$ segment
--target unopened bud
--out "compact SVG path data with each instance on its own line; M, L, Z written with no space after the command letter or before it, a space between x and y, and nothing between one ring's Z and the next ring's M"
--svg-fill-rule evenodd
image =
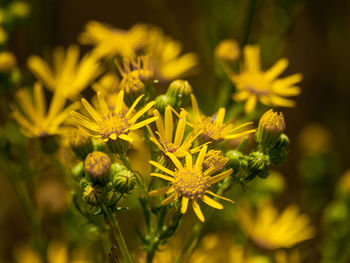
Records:
M162 115L165 111L165 107L166 108L168 104L169 105L173 107L175 106L175 98L162 94L164 95L159 95L155 100L155 109L157 109Z
M144 85L138 77L130 73L125 75L124 74L123 78L120 83L120 88L124 90L124 101L127 106L130 107L138 97L145 93L145 87ZM137 106L139 107L143 106L142 100Z
M99 186L95 186L88 184L84 189L82 199L83 197L83 200L92 205L97 205L101 202L102 192L100 187Z
M268 175L268 168L270 164L269 156L261 152L252 152L248 157L248 168L249 174L246 180L250 180L257 176L261 177L262 178L266 178Z
M88 154L84 162L84 167L85 171L89 177L93 182L102 184L103 185L107 183L109 179L109 173L111 166L111 161L109 157L105 153L97 151L95 151L89 154Z
M242 162L244 158L244 156L240 151L236 150L231 150L227 152L226 153L225 155L228 159L228 161L226 165L228 168L232 168L235 174L242 166Z
M133 189L135 186L136 182L136 178L134 173L127 169L124 165L116 163L114 163L111 169L111 173L113 177L113 184L116 191L120 193L126 193Z
M81 179L84 178L85 173L84 172L84 164L81 160L80 162L71 168L71 173L74 180L80 182Z
M175 99L175 106L178 108L186 106L186 105L189 100L192 93L192 88L188 81L184 80L173 80L175 81L171 82L168 88L166 95Z
M286 127L284 118L282 113L274 112L271 108L270 110L263 114L263 115L260 119L259 123L258 130L256 133L256 138L257 142L261 144L264 147L273 147L277 142L280 136Z

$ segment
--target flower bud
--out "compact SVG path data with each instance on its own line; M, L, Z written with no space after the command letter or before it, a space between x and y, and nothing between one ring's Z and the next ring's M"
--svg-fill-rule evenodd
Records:
M13 71L16 66L16 59L13 53L12 52L4 51L0 53L0 73L3 74L8 74Z
M289 145L290 141L287 135L286 135L282 133L279 138L277 142L274 147L275 148L283 149L283 150L287 149L287 148Z
M72 177L75 181L80 182L81 179L84 178L85 173L84 172L84 164L81 160L80 162L71 168L71 171Z
M98 186L94 186L90 184L88 184L84 189L82 196L82 199L88 203L92 205L97 205L101 202L102 192L100 187Z
M104 185L108 182L109 178L109 173L111 166L111 161L109 157L105 153L97 151L91 152L93 153L88 154L84 162L84 167L85 171L91 180L96 183L100 183L100 184Z
M138 77L133 74L129 73L129 74L124 75L120 83L120 88L124 90L124 101L127 106L130 107L134 102L137 98L145 93L145 87L144 85ZM144 105L143 100L142 100L138 103L137 107L140 107Z
M286 150L289 144L289 139L286 135L282 133L279 138L275 145L271 148L270 148L268 152L270 159L271 163L275 164L277 165L282 163L286 160L287 156L287 152Z
M251 181L254 177L258 176L262 178L266 178L268 175L268 168L270 164L269 156L261 152L252 152L248 157L248 168L249 174L247 178L246 179Z
M189 100L192 93L192 88L188 81L184 80L175 80L170 83L166 95L175 99L175 106L178 108L186 106L186 104Z
M257 142L261 144L264 147L273 147L277 142L280 136L284 130L286 125L285 124L284 118L282 113L274 112L271 108L270 110L263 114L263 115L260 119L257 133L256 134L256 138Z
M175 98L162 94L164 95L159 95L155 100L155 106L154 106L162 115L165 111L165 109L167 105L169 105L173 107L175 106Z
M233 62L237 60L239 58L240 54L240 49L238 43L234 40L223 40L219 42L215 49L215 55L218 59L229 62Z
M73 128L75 129L72 129L69 135L69 142L72 149L76 156L79 160L84 160L89 153L93 151L93 145L90 137L81 132L79 129Z
M226 163L228 162L229 158L224 156L222 152L218 150L211 150L206 153L203 163L204 168L207 169L211 167L215 167L214 168L213 174L214 173L221 171L225 168Z
M235 174L242 166L242 162L244 158L244 156L240 151L236 150L231 150L227 152L226 153L225 155L228 159L228 161L226 165L228 168L232 168Z
M122 193L126 193L133 189L135 186L136 182L136 178L134 174L134 173L129 170L123 165L118 163L113 163L111 169L111 173L113 178L113 182L114 188L117 192Z

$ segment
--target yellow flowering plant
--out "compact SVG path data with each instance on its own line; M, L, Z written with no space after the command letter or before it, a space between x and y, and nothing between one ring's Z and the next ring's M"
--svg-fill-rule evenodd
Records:
M159 251L181 232L187 232L172 262L183 262L190 258L195 262L206 262L206 256L196 256L195 250L208 230L221 225L240 225L246 237L265 249L273 250L278 262L282 262L288 254L277 250L289 248L314 236L314 229L310 226L308 216L298 214L296 207L289 207L280 215L270 202L259 205L257 214L237 196L239 186L245 189L243 196L259 190L247 187L250 181L269 177L269 167L286 161L289 139L284 133L286 126L284 115L273 109L264 109L261 104L271 107L293 107L295 102L287 98L300 94L298 85L302 78L301 74L279 78L289 63L283 58L267 71L261 70L260 49L257 45L243 45L243 62L239 65L241 47L233 39L221 41L213 53L234 88L233 102L208 105L200 102L201 95L193 80L179 79L197 72L199 62L198 55L192 52L183 54L181 43L164 34L161 28L145 24L137 24L126 31L95 21L89 21L79 39L79 43L92 46L80 59L80 47L72 44L66 49L59 47L53 48L52 65L38 56L30 56L26 64L36 80L29 88L22 88L15 92L14 100L11 104L11 116L18 124L23 135L31 139L33 146L38 139L43 150L36 154L46 153L44 163L33 158L33 163L18 170L18 174L28 171L30 180L35 181L41 171L55 172L65 181L68 211L67 243L52 244L42 230L41 214L37 214L20 175L14 179L14 185L24 204L34 231L33 242L35 250L16 251L16 261L51 262L68 261L77 244L91 248L91 258L82 257L81 262L162 262ZM228 246L228 259L239 262L250 262L254 259L268 259L272 255L261 256L234 243ZM3 58L0 52L0 72L10 73L16 66L16 62L7 52ZM136 224L137 241L131 235L130 225ZM238 221L232 222L231 211L237 211ZM1 154L1 163L11 159L5 154ZM57 249L58 255L55 260L52 246ZM207 244L217 243L217 237Z

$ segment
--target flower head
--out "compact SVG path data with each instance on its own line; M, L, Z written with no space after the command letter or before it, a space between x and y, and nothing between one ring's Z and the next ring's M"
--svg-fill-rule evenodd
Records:
M34 86L33 99L28 90L22 89L17 92L16 97L20 107L14 106L12 108L12 115L17 122L22 126L22 132L29 137L45 137L64 133L64 129L62 128L62 124L68 117L70 111L78 108L79 107L78 103L74 103L64 109L66 100L56 92L54 94L48 110L46 110L46 104L45 95L42 87L39 83L35 83Z
M55 48L53 52L53 67L51 70L49 65L41 58L37 56L31 56L28 60L28 67L39 80L44 83L46 87L59 93L64 97L72 100L93 81L99 76L102 70L96 57L89 53L87 54L79 61L79 47L75 45L70 45L66 51L61 47Z
M289 248L292 247L298 243L311 238L314 236L314 229L309 224L310 220L308 216L299 214L297 206L289 206L279 215L277 210L270 201L264 201L259 203L256 215L254 216L251 208L247 205L239 210L238 221L242 229L247 235L251 237L256 244L264 248L269 249Z
M84 163L84 169L89 176L92 180L98 182L105 183L108 176L108 174L111 168L111 161L109 157L109 156L102 152L98 151L93 151L86 156Z
M231 123L227 124L224 123L225 112L225 108L220 108L218 112L214 116L210 117L204 116L200 113L197 101L193 95L191 95L192 106L194 113L194 118L191 122L194 128L201 131L200 137L205 141L218 142L224 140L234 139L254 132L256 131L254 129L241 132L237 132L241 129L253 123L252 122L248 122L235 127Z
M203 163L204 168L216 167L215 168L214 172L217 172L222 170L226 167L225 166L229 160L229 158L224 156L222 152L219 150L209 150L206 154Z
M231 62L236 61L239 57L241 52L238 43L234 40L225 39L225 40L220 41L220 43L216 46L215 51L215 56L219 59L225 61Z
M2 51L4 52L0 52L0 73L7 74L11 72L16 66L16 59L13 53L6 51Z
M295 102L289 99L285 99L284 97L297 96L300 92L300 88L294 85L301 81L302 74L296 74L283 78L278 78L279 75L285 70L288 65L288 59L281 59L272 67L266 71L262 71L260 65L260 48L257 46L246 45L244 49L244 63L243 68L238 75L234 74L230 76L232 81L236 86L238 92L232 97L238 101L246 100L245 107L245 111L249 112L253 111L258 100L262 103L269 106L295 107Z
M174 129L172 110L170 106L167 106L165 110L165 117L164 123L161 116L158 110L154 110L154 116L157 116L159 118L155 121L157 129L156 134L158 135L158 139L154 134L151 129L147 126L147 128L150 134L150 140L165 154L170 153L174 154L178 158L183 158L190 149L194 140L197 138L198 134L190 133L185 138L186 119L186 115L187 115L185 111L181 111L175 133L173 137Z
M160 203L163 205L169 204L181 197L181 213L186 213L189 201L191 200L193 209L198 218L203 222L205 219L198 203L199 199L208 205L218 209L223 209L222 205L208 196L207 194L232 202L231 200L219 196L209 190L212 184L214 184L224 179L232 173L232 169L227 170L217 175L213 176L214 167L204 170L203 169L203 162L207 149L206 145L201 148L195 163L193 163L192 154L186 153L185 163L184 167L175 155L171 153L167 153L168 157L171 159L175 166L175 170L170 170L156 162L150 160L150 163L161 171L167 174L167 175L160 173L151 173L151 176L158 177L171 182L171 185L166 187L155 190L150 192L150 195L158 195L171 194Z
M101 112L96 111L83 97L82 102L85 108L91 116L92 120L75 111L70 112L74 121L91 131L91 135L101 139L104 142L120 140L120 139L127 142L132 142L132 138L128 134L129 132L140 128L156 120L159 117L152 117L137 123L137 120L153 106L154 102L149 103L135 114L134 110L136 106L142 98L141 95L126 112L122 109L123 103L124 91L119 91L114 110L110 110L103 95L99 92L97 96Z

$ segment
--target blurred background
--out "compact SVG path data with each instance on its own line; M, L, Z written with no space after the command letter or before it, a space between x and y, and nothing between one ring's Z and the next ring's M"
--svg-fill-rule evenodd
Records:
M11 35L9 49L17 55L18 63L23 72L24 78L29 84L32 77L26 69L26 60L33 53L47 58L55 45L67 46L72 43L77 43L77 37L83 30L86 23L91 20L107 23L117 28L128 29L136 23L142 22L160 26L164 32L182 43L184 52L197 52L200 59L197 74L188 78L205 112L212 113L218 108L213 102L217 97L220 84L215 75L214 49L220 40L230 38L236 39L240 44L259 44L261 48L263 68L268 68L281 57L287 57L291 63L284 75L300 72L305 76L301 84L302 94L296 98L297 108L283 109L287 125L286 133L291 140L290 152L287 162L277 169L285 176L287 187L278 205L283 206L292 203L299 203L301 211L309 214L318 228L322 228L321 215L327 203L334 199L334 188L338 179L350 168L349 158L350 110L350 84L349 71L350 51L350 2L345 0L326 1L322 0L222 0L218 1L204 0L184 0L172 1L150 0L131 0L127 1L111 0L31 0L31 17ZM0 198L1 202L0 217L0 260L11 258L14 245L18 240L25 239L30 233L13 190L7 178L0 173ZM323 243L321 230L309 245L311 262L318 262L321 256L320 249ZM53 202L40 205L54 209L50 223L55 225L55 213L64 208L64 204ZM49 180L42 195L60 195L60 189ZM1 116L1 120L5 120L8 116ZM89 50L84 46L83 51Z

